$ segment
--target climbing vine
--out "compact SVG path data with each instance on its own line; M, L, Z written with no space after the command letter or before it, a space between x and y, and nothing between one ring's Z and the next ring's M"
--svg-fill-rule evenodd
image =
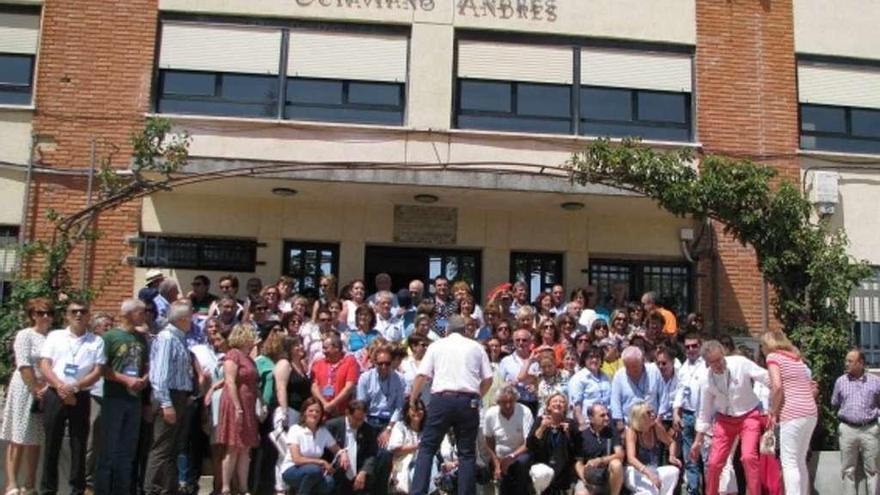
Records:
M173 133L171 120L161 118L148 118L142 129L133 133L130 138L133 151L130 173L123 174L111 164L112 155L103 157L96 173L99 189L99 198L92 204L65 216L52 209L41 213L54 227L51 238L30 241L18 252L19 260L12 290L0 309L0 341L4 344L0 353L0 383L6 383L13 369L14 361L11 346L16 332L28 325L24 310L26 301L35 297L45 297L54 301L56 308L56 325L62 325L61 315L68 299L94 300L116 268L110 266L95 285L80 287L72 281L69 270L69 257L76 248L100 238L101 234L94 226L94 219L101 213L149 193L169 189L173 179L172 175L187 163L190 138L186 133ZM40 267L36 274L27 271L34 267Z
M823 422L815 441L823 446L833 446L836 423L834 414L828 408L830 393L835 379L842 372L843 360L849 346L853 320L848 308L849 297L853 288L870 273L866 264L852 259L846 251L847 239L843 232L832 230L825 220L812 221L811 205L794 184L777 177L776 169L750 161L716 156L702 157L698 170L694 155L688 150L671 152L657 151L630 139L616 145L606 140L599 140L584 150L573 155L566 165L572 181L579 184L602 184L634 192L655 200L659 206L678 216L719 221L726 232L743 244L754 247L760 272L773 289L775 314L789 336L802 352L820 386L819 404L823 411Z

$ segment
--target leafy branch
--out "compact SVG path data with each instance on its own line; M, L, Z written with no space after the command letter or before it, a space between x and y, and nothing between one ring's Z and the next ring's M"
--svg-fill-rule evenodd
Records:
M819 404L827 404L832 383L842 370L843 357L850 343L850 333L853 320L848 308L850 292L870 272L866 263L854 261L846 252L847 239L843 231L832 231L824 220L811 222L811 205L794 185L777 177L776 169L749 161L715 156L704 157L697 170L691 151L660 152L642 145L637 140L626 140L617 146L604 138L572 156L566 164L572 181L579 184L601 184L637 193L653 199L663 208L680 217L691 217L698 220L711 219L722 223L724 231L743 244L754 248L761 273L774 290L776 315L793 341L799 346L821 387ZM822 443L833 443L834 416L826 409Z

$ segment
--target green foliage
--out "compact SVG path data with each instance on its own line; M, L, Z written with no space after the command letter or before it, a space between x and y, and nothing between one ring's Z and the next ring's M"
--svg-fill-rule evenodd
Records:
M62 317L67 302L71 299L93 301L112 275L114 267L110 267L96 285L78 288L71 279L68 269L68 259L74 248L84 242L93 242L101 237L101 232L92 227L94 218L101 213L149 192L168 188L172 173L178 171L187 163L190 138L186 133L174 133L170 119L152 118L146 120L143 130L132 134L131 143L133 147L132 174L124 175L112 166L110 155L102 158L96 175L103 198L91 206L64 216L50 208L45 211L45 218L54 225L54 233L51 240L37 240L27 243L19 254L19 266L11 293L0 309L0 382L7 382L13 370L12 342L17 331L29 325L24 310L27 301L35 297L46 297L54 301L56 309L55 327L63 325ZM33 265L42 267L37 276L24 278L25 268ZM161 173L163 178L156 180L144 177L145 172Z
M751 245L755 250L760 271L774 290L776 315L793 341L802 351L823 391L820 401L827 405L827 392L842 369L843 358L848 348L852 317L848 310L849 293L869 272L867 265L853 260L846 252L847 240L842 231L831 231L824 222L811 222L811 205L793 184L782 180L773 188L776 170L750 161L711 156L702 159L698 174L689 152L658 152L629 139L617 147L606 140L599 140L584 151L573 155L567 164L573 181L580 184L597 183L637 192L655 200L663 208L678 216L689 216L699 220L708 218L721 222L726 232L745 245ZM826 414L825 428L819 434L824 445L834 437L833 415Z

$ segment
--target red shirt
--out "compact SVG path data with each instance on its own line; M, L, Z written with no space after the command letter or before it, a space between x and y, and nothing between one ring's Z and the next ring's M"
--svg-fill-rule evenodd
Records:
M345 387L349 383L357 383L359 372L359 365L352 355L347 354L342 359L335 363L331 364L324 357L313 364L311 372L314 383L318 385L320 392L326 401L334 399ZM352 394L348 397L339 403L335 410L333 415L338 415L344 413Z

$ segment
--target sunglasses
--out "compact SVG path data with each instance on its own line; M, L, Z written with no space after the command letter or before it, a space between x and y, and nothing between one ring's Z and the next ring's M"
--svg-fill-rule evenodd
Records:
M530 341L530 339L524 338L520 339L514 339L514 342L519 343L525 343Z
M684 346L687 349L697 349L701 346L698 344L689 344Z
M36 310L37 311L33 311L33 313L35 316L42 317L50 316L52 314L48 311Z
M376 361L375 366L380 367L384 367L391 366L391 362L389 361L383 361L381 362L377 362Z
M577 341L575 342L580 343L589 343L589 339L585 338L579 338L575 340Z
M89 313L89 309L72 309L68 311L70 312L69 313L73 315L84 315Z

